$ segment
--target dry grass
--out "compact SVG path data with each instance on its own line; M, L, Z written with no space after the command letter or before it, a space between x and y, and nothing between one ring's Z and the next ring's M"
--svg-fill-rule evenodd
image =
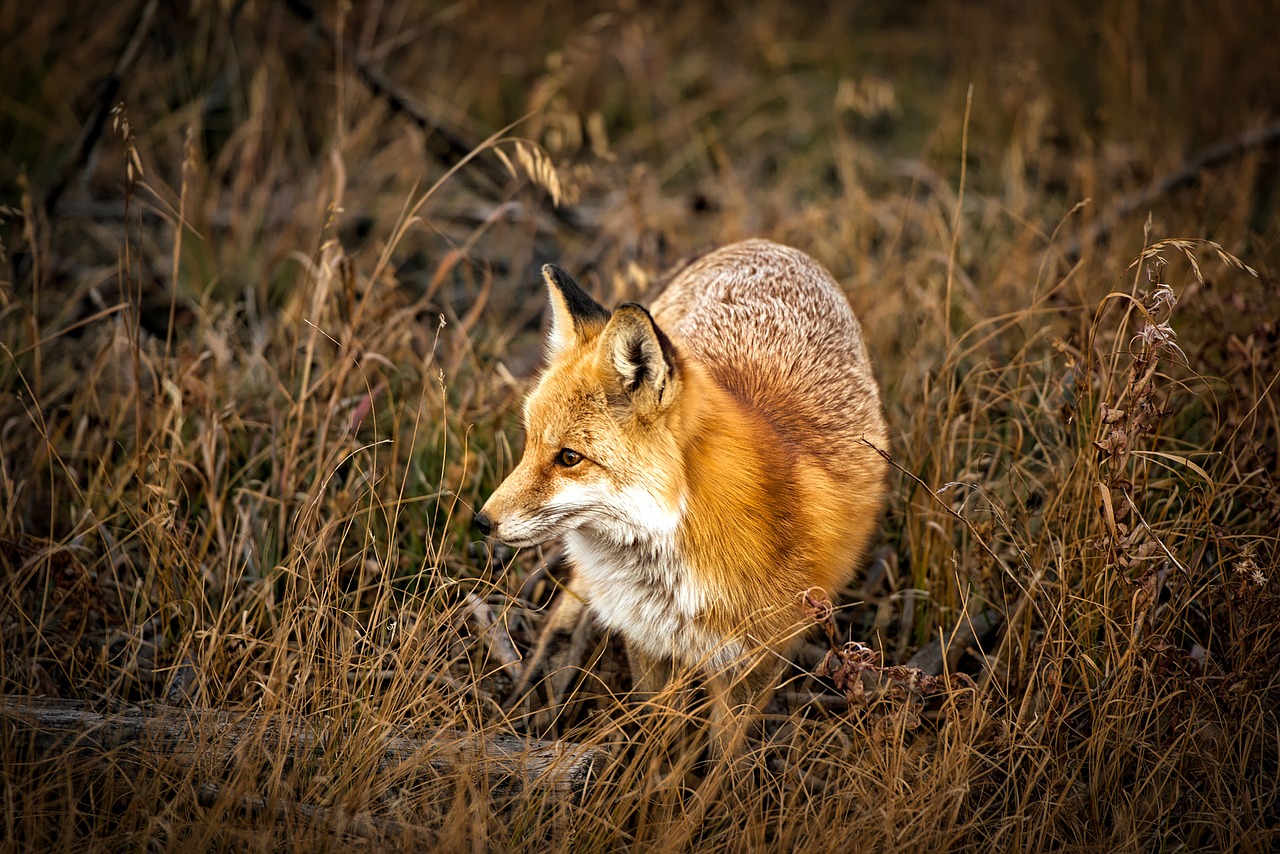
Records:
M99 709L151 700L312 720L328 747L289 760L264 736L226 767L138 749L36 758L11 722L0 728L6 849L375 847L497 848L1273 850L1280 817L1280 443L1275 152L1248 151L1067 263L1061 247L1119 195L1178 165L1191 151L1275 116L1273 12L1262 2L1155 9L1127 0L1025 12L1016 4L800 14L780 3L720 15L696 3L592 13L570 5L446 6L387 0L322 20L460 136L490 140L462 167L433 158L430 138L363 86L350 47L336 53L281 2L161 4L100 141L49 217L41 200L69 159L82 120L136 24L141 5L0 3L0 202L5 202L0 310L0 694L77 698ZM609 301L636 296L682 255L754 234L809 250L845 284L869 334L893 429L893 492L877 562L828 623L839 655L813 644L800 655L748 760L726 767L704 758L696 689L672 689L647 711L627 702L625 661L610 638L582 637L588 663L574 699L549 721L535 695L507 714L498 707L514 680L503 637L527 650L553 586L541 553L489 554L469 529L471 514L519 454L516 405L538 360L543 295L533 271L553 259ZM392 774L378 771L377 738L408 724L415 732L522 733L606 746L614 757L580 802L490 785L482 759L441 771L429 750ZM1003 625L935 683L897 667L944 627L989 610ZM891 690L865 695L859 670L887 676Z

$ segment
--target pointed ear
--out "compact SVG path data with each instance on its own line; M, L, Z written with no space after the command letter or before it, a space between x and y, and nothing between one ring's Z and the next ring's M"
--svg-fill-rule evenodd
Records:
M635 303L626 303L616 310L601 336L600 346L602 355L614 368L621 391L635 403L662 404L669 398L668 392L676 377L675 370L676 360L674 346L657 325L647 310Z
M542 269L543 276L548 288L552 310L552 325L547 342L548 356L554 357L568 349L591 338L603 328L610 318L610 313L586 293L565 270L551 264L545 264Z

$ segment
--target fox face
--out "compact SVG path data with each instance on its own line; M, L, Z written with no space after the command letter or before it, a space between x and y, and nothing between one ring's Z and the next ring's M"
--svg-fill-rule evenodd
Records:
M630 303L611 313L590 299L565 272L549 264L542 270L551 296L553 323L547 345L549 365L525 403L526 446L519 465L489 498L475 522L481 531L515 547L532 546L581 528L624 547L672 533L679 519L680 453L673 428L680 417L681 378L675 351L644 308Z

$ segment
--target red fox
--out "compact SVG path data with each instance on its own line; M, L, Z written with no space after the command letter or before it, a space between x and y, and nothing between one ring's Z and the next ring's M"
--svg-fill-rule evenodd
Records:
M522 459L474 518L479 530L511 546L525 548L560 536L574 576L553 612L549 630L573 625L584 606L624 640L637 690L656 693L677 666L702 668L720 713L759 701L797 637L804 591L817 587L833 593L851 578L876 526L886 489L887 430L878 389L858 323L837 283L819 263L796 249L752 239L706 254L677 273L649 310L630 302L608 312L554 264L543 267L554 318L547 342L547 367L523 406L527 439Z

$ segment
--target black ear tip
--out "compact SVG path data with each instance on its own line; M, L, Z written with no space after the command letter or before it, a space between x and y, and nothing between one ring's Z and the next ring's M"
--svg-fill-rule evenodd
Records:
M562 289L572 285L576 287L576 282L568 272L559 266L552 263L548 263L543 265L541 269L544 279Z
M554 264L543 264L542 271L548 284L561 295L571 316L577 321L608 321L610 312L602 306L583 290L568 272Z
M570 274L562 268L552 263L542 265L541 271L545 282L562 293L567 295L581 289Z

